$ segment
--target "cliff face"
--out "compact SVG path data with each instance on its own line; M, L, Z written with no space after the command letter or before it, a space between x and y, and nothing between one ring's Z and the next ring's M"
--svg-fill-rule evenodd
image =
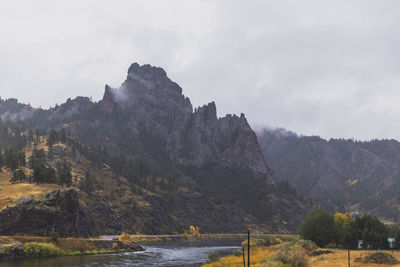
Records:
M327 207L342 210L358 210L375 213L387 219L397 221L399 209L397 196L400 188L399 176L400 170L400 143L394 140L374 140L365 142L341 139L332 139L328 141L316 136L300 136L284 130L264 130L257 134L260 144L266 159L279 178L288 181L303 195L317 199Z
M247 167L256 172L270 176L273 176L266 165L255 134L248 124L245 116L228 115L222 118L217 118L216 106L214 102L198 108L194 112L189 99L182 94L182 89L175 83L170 80L163 69L146 65L141 66L134 62L129 69L127 79L118 90L106 86L103 100L99 102L100 110L106 113L119 112L127 115L126 125L136 138L143 129L162 140L170 159L175 162L184 166L202 167L212 163L217 163L227 167Z
M36 200L31 197L22 197L16 206L9 207L0 212L0 234L5 235L12 235L24 233L39 235L48 235L51 231L55 231L63 236L94 236L99 234L99 230L96 226L94 220L91 218L87 209L80 205L78 194L74 189L63 191L54 191L50 193L43 199Z

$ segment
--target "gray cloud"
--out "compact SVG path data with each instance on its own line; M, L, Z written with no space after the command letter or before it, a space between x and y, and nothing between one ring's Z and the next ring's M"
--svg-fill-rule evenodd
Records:
M398 28L400 1L232 1L50 1L1 1L0 9L0 97L16 97L35 106L47 107L78 95L92 96L96 101L101 98L105 83L117 88L125 78L127 69L131 62L147 63L165 68L171 79L179 83L196 106L216 100L219 115L244 112L253 126L279 126L304 134L316 134L325 137L354 137L358 139L383 138L400 138L400 124L396 122L400 116L400 62L399 58L400 36Z

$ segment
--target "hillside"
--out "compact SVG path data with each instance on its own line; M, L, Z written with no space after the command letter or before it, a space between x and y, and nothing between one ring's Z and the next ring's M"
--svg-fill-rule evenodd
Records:
M1 150L13 148L17 151L24 151L27 163L31 154L40 155L41 166L20 166L15 168L24 172L27 178L14 184L7 183L11 178L10 166L3 167L2 187L7 188L0 197L0 202L9 207L0 211L0 225L11 216L17 219L0 227L0 234L23 233L46 234L53 228L62 234L75 236L119 233L124 230L149 234L168 233L181 233L191 225L197 225L205 232L242 232L249 227L263 231L294 232L310 204L297 196L290 187L282 186L266 163L255 134L244 116L228 115L218 119L214 102L194 110L190 100L182 94L182 89L174 82L169 79L162 68L134 63L129 69L126 81L117 90L106 85L103 100L94 103L88 97L78 97L48 110L32 108L15 100L0 100L0 115L7 127L8 134L22 141L1 143ZM66 178L69 170L72 177L63 189L54 185ZM69 218L64 223L60 220L64 217ZM20 196L33 195L34 199ZM40 185L33 185L33 181L39 181ZM21 193L8 194L12 190Z
M374 213L385 219L398 222L400 218L398 216L400 209L399 201L400 181L400 143L395 140L382 140L360 141L340 139L325 140L317 136L299 136L294 133L281 129L266 129L258 133L259 141L266 160L280 179L287 181L301 194L315 199L326 207L335 210L361 211Z

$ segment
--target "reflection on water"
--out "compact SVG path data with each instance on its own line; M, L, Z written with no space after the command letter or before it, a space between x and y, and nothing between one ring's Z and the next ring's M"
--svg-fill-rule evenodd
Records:
M146 251L140 252L133 252L118 254L99 255L77 256L49 258L45 258L32 260L24 260L8 262L0 262L0 267L15 267L73 267L77 266L82 267L112 267L135 266L177 266L200 266L207 258L208 253L216 251L221 255L225 255L231 253L235 249L239 248L241 240L235 239L227 240L210 240L188 241L174 241L154 244L144 245Z

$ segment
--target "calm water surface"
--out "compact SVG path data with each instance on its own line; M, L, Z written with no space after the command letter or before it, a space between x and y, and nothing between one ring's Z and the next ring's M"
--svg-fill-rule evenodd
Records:
M102 267L143 266L174 266L178 267L189 266L201 266L207 258L208 253L216 251L221 255L226 255L232 253L235 249L240 248L241 239L229 239L227 240L210 240L188 241L174 241L144 245L145 251L141 252L133 252L117 254L99 255L77 256L46 258L31 260L25 260L5 262L0 262L1 267L54 267Z

